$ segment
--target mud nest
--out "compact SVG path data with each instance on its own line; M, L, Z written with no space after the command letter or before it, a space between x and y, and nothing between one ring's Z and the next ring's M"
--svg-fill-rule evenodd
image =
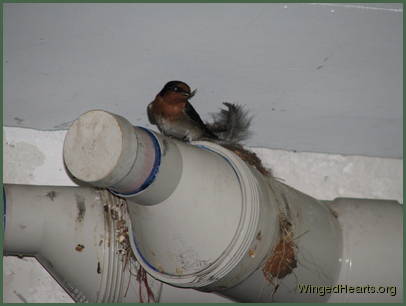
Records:
M291 224L284 215L281 215L279 219L280 225L280 237L279 241L273 249L271 254L264 265L262 270L265 277L269 282L274 283L274 279L281 279L288 275L288 274L292 273L293 269L297 267L297 262L296 255L297 247L293 240L293 233Z

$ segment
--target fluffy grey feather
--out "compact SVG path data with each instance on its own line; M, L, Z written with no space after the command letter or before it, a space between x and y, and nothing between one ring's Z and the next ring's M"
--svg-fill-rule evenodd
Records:
M242 106L232 103L225 102L223 103L228 109L222 109L217 113L211 114L213 121L214 122L206 124L209 129L215 134L217 135L220 141L231 144L235 144L240 143L247 139L251 134L249 130L252 118L248 113Z

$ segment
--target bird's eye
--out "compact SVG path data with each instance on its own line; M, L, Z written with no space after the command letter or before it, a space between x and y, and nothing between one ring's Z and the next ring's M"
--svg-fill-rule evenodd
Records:
M172 88L173 91L178 92L179 91L179 87L175 86Z

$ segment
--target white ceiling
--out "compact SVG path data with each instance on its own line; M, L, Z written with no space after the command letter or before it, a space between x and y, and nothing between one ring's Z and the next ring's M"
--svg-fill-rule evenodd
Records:
M4 4L4 101L4 125L43 129L63 129L68 127L70 122L89 109L104 109L124 116L134 124L149 127L145 107L168 80L179 79L199 90L192 102L204 119L209 119L208 113L217 111L223 101L245 104L255 117L252 128L254 135L247 145L291 150L376 156L399 158L403 157L403 95L403 5L397 4L196 4Z

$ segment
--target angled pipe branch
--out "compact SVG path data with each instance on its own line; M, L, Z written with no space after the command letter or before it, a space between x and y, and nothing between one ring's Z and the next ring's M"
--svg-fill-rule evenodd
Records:
M131 303L143 301L158 301L162 284L142 274L139 264L130 256L131 252L127 237L128 228L126 224L127 208L125 201L104 190L87 187L62 187L6 184L4 188L4 255L34 256L76 302L114 302Z

